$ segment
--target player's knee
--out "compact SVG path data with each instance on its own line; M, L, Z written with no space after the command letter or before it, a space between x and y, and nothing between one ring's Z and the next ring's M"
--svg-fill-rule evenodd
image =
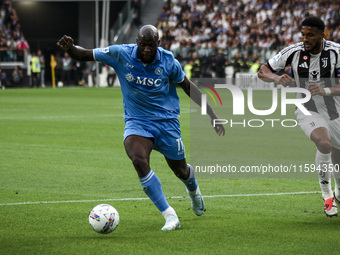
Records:
M317 141L316 144L317 147L320 152L326 154L330 153L332 150L332 145L331 141L327 140L319 140L321 141Z
M148 172L149 168L149 164L148 159L138 156L133 156L132 155L131 160L135 168L138 173L143 173Z

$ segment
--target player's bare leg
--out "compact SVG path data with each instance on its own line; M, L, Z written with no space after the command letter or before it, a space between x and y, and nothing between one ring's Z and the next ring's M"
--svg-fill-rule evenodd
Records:
M197 216L201 216L205 210L204 205L203 197L202 197L199 186L195 177L194 169L191 165L187 164L185 159L179 160L173 160L166 158L167 162L169 166L175 174L186 186L187 192L191 200L191 205L194 212Z
M338 215L338 211L333 195L331 183L331 176L332 174L330 170L332 166L332 161L331 156L332 148L331 139L330 135L328 131L325 127L321 127L314 130L311 134L311 140L316 144L317 150L315 161L317 169L321 169L318 172L320 188L321 188L323 198L324 202L324 211L326 215L330 217Z
M151 168L150 167L149 160L152 149L154 144L152 139L150 138L143 137L134 135L131 135L126 138L124 142L125 149L128 156L130 158L139 177L143 177L147 175L149 172Z
M143 190L154 204L159 210L165 218L166 222L162 229L163 230L172 230L176 229L180 227L180 223L175 211L168 203L162 190L160 180L150 167L149 160L150 156L153 146L153 140L149 138L133 135L126 137L124 142L125 148L127 154L131 160L136 170L140 180Z

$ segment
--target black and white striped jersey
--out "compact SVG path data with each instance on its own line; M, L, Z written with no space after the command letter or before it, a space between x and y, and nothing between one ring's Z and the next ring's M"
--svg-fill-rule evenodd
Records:
M331 87L339 83L340 71L340 44L325 40L323 40L323 50L318 54L311 54L305 50L303 42L298 43L287 47L281 50L278 54L268 61L268 65L272 70L274 72L282 70L287 66L291 66L291 73L295 81L297 87L307 88L310 83L316 83L323 87ZM324 116L328 116L330 120L338 118L340 113L340 96L323 96L317 95L312 97L309 102L305 103L305 107L310 111L318 112ZM300 92L296 97L301 97Z

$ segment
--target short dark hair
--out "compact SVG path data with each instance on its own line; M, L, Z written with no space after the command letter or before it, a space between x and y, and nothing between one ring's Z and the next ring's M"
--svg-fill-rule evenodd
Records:
M318 17L310 16L312 17L307 17L307 18L303 20L302 25L302 26L306 26L315 27L319 29L320 31L324 32L325 26L324 22L319 18Z

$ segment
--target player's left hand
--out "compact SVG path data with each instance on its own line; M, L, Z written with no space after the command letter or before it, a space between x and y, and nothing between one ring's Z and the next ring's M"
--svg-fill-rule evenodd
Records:
M224 125L219 124L214 127L216 128L214 128L216 133L220 136L222 135L223 137L225 134L225 130L223 126Z
M320 85L315 83L311 83L307 88L307 90L309 90L312 96L319 95L323 96L325 95L325 91L324 90Z
M225 129L223 125L221 124L215 124L215 125L214 129L216 133L220 136L222 135L223 137L225 134ZM213 121L212 122L213 124Z

